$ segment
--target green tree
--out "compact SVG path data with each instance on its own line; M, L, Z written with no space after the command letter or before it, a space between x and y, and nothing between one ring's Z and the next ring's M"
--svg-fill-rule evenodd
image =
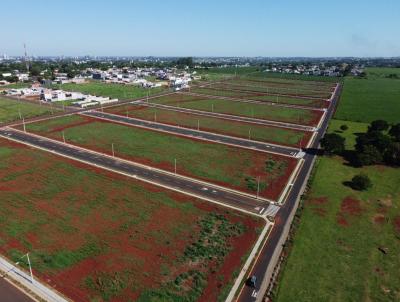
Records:
M326 153L331 154L340 154L344 151L345 147L345 138L335 133L328 133L322 138L320 142L322 147Z
M362 173L356 175L352 178L351 185L351 186L353 189L363 191L361 190L366 190L372 187L372 183L370 179L366 174Z
M396 166L400 166L400 142L393 142L387 149L384 155L384 159L387 164L390 165Z
M375 146L371 145L366 145L368 146L365 146L362 152L356 154L357 163L359 166L372 165L381 163L383 161L383 157L382 154Z
M393 138L394 140L399 141L400 141L400 123L398 123L396 124L391 126L390 131L389 129L389 133Z
M386 131L389 127L389 125L387 121L383 120L375 120L374 122L373 120L368 128L368 132L379 131Z

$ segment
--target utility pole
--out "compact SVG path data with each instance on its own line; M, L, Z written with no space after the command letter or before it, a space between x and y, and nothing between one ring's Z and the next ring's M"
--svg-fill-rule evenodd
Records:
M29 74L29 63L27 54L26 45L24 42L24 58L26 66L27 71Z
M176 176L177 173L177 160L175 157L174 162L174 172Z
M249 138L247 139L251 140L251 127L249 130Z
M24 118L22 118L23 122L23 129L26 134L26 127Z
M112 156L115 157L114 146L113 142L111 145L112 145Z
M260 185L260 176L258 176L257 179L257 192L256 199L260 198L259 197Z
M197 128L198 132L200 129L200 121L198 119Z
M31 264L29 256L29 253L26 254L26 255L28 262L30 271L31 279L31 283L32 283L34 282L32 270Z
M62 136L64 144L66 143L64 131L62 131Z

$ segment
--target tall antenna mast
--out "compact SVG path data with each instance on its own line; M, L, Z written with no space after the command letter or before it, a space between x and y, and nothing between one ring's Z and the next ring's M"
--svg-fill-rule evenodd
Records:
M28 73L29 71L29 64L27 54L26 45L24 42L24 56L26 67Z

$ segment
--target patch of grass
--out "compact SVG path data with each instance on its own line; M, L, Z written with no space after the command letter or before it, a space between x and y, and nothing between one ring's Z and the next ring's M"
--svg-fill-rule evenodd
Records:
M21 117L26 118L30 118L38 116L49 115L51 114L51 108L47 106L20 101L8 99L9 98L4 98L0 96L0 123L10 122L12 121L19 120ZM57 108L53 108L54 112L58 110Z
M354 146L355 146L357 135L361 133L365 133L367 131L369 123L364 123L332 119L330 122L329 128L328 129L328 133L336 133L340 135L346 139L345 144L346 149L349 150L354 150ZM340 129L341 125L343 125L343 124L347 125L348 129L344 131Z
M372 75L367 71L367 78L363 79L350 77L345 79L341 99L335 117L337 119L368 123L374 120L381 119L394 123L399 122L400 112L400 79L389 79L382 76L376 76L376 69L371 71Z
M199 226L201 230L199 239L187 248L184 253L184 259L189 259L196 262L197 261L209 259L216 259L219 263L229 251L229 248L227 244L228 239L239 235L245 231L244 226L240 224L234 224L230 222L222 215L210 213L199 222Z
M69 84L54 85L54 88L61 89L68 91L82 92L82 93L113 98L117 98L121 100L128 99L132 99L146 96L147 94L152 95L161 92L164 88L155 88L147 89L142 87L131 85L113 84L98 82L88 82L90 83L79 84L67 83Z
M395 217L399 217L400 195L400 189L398 185L400 178L400 169L373 166L361 168L355 168L345 165L340 158L332 157L324 157L319 160L316 173L312 183L311 190L305 203L299 227L294 238L294 243L277 289L276 301L398 301L400 296L400 276L397 271L400 264L400 235L393 222ZM343 184L361 171L371 178L374 185L370 190L361 192L353 190ZM343 209L343 200L347 197L360 201L361 211L359 215L345 215L348 225L344 226L339 223L340 216ZM319 204L312 201L321 197L327 201ZM383 254L378 248L388 249L388 254ZM377 222L377 217L383 217L381 222Z

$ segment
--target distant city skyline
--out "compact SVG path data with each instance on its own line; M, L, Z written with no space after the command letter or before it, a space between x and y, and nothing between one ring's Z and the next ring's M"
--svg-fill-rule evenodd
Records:
M23 44L26 43L29 56L143 56L248 57L260 56L265 57L396 57L400 55L400 2L394 0L372 1L351 1L338 0L333 3L311 0L299 1L289 0L278 3L270 0L258 1L211 1L207 0L192 2L177 0L164 1L156 0L150 3L131 1L83 1L72 0L55 2L39 1L18 1L2 3L2 21L4 29L0 46L0 55L20 56L24 53Z

